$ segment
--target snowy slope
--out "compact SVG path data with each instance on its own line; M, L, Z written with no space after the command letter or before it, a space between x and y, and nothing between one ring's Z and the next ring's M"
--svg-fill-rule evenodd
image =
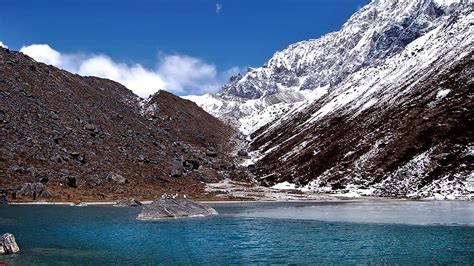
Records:
M375 0L352 16L339 32L330 33L318 39L299 42L291 45L287 49L275 53L273 57L260 68L252 68L243 76L236 76L215 95L193 96L185 98L195 101L208 112L229 121L244 133L249 134L287 112L308 104L326 94L328 89L338 84L348 76L365 67L370 66L387 57L403 50L409 43L437 27L443 20L462 0L453 1L427 0L395 1ZM271 110L267 109L272 106Z
M451 13L442 17L436 27L410 43L401 51L358 70L330 88L328 94L299 111L291 113L253 134L252 146L259 158L257 165L261 182L270 185L288 182L303 190L360 195L419 197L442 199L473 198L474 167L471 160L474 147L472 120L474 78L474 16L472 4L466 3Z
M472 198L474 192L473 141L473 95L474 29L473 0L414 0L410 1L374 0L351 17L339 32L331 33L318 39L299 42L276 54L262 67L251 69L243 76L236 76L215 95L190 97L213 115L224 118L249 136L251 152L245 165L254 164L256 178L262 184L279 188L295 188L307 191L356 195L435 198L439 199Z

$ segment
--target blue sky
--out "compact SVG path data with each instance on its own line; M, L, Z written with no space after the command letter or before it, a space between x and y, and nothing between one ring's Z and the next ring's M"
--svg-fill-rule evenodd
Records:
M64 63L65 58L58 59L59 63L47 57L44 61L83 74L95 74L91 71L81 72L81 65L70 66L71 61L90 59L99 55L116 65L129 69L138 65L145 71L157 72L162 67L162 73L170 74L177 68L186 68L191 72L195 66L200 74L209 75L198 82L191 81L178 84L179 80L187 77L176 77L174 81L164 80L162 86L171 91L181 95L214 91L231 74L248 66L261 66L275 52L297 41L318 37L329 32L338 30L348 18L370 0L274 0L270 1L256 0L109 0L3 0L0 9L0 40L11 49L17 50L33 44L46 44L54 51L68 58L68 64ZM44 47L40 49L31 49L35 59L44 57L42 53L52 53ZM205 79L212 76L213 82L204 85ZM139 93L144 96L154 89L150 89ZM200 78L195 75L189 80Z

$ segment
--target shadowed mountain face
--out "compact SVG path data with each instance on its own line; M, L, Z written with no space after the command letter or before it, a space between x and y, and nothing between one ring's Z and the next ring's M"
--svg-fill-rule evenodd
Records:
M472 152L474 132L472 126L474 117L473 112L473 55L472 53L451 67L447 72L429 75L413 87L406 83L399 91L407 92L390 102L380 103L357 114L344 112L327 115L316 123L306 126L301 126L319 109L322 102L316 103L305 112L297 115L278 126L260 135L251 145L255 148L266 147L261 151L269 153L258 162L258 176L265 176L261 181L269 185L287 181L321 192L342 192L354 190L366 191L378 196L415 197L430 197L434 194L458 196L468 195L472 189L473 156ZM299 128L302 132L294 133Z
M218 173L212 166L216 159L226 161L225 150L233 131L217 119L207 114L193 103L165 92L159 92L148 101L144 101L123 86L110 80L76 75L39 63L20 53L0 48L0 187L8 189L9 193L20 190L25 183L42 183L42 189L35 185L17 194L28 199L33 194L49 199L108 199L138 196L145 198L154 198L164 192L180 192L195 195L201 195L201 179L213 179ZM205 154L209 149L213 150L212 158Z

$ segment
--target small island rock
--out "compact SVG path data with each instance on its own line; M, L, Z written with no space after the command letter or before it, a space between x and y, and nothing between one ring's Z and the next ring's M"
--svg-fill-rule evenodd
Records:
M157 200L148 205L144 206L141 212L136 219L141 220L150 220L148 221L167 219L183 218L198 217L213 216L218 214L216 210L208 206L200 204L188 199L184 198L163 198L158 200Z
M15 254L20 252L20 250L13 235L14 234L6 233L0 237L0 255L9 254Z

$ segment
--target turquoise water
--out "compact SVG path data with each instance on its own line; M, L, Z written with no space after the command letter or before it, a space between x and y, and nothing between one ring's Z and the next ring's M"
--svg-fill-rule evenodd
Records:
M105 207L32 206L16 206L0 207L0 232L10 232L14 234L22 250L22 254L0 258L9 265L56 264L68 265L85 264L93 265L114 264L379 264L474 264L474 205L468 202L434 203L389 203L290 203L213 205L222 214L216 217L156 222L142 222L134 220L140 209Z

